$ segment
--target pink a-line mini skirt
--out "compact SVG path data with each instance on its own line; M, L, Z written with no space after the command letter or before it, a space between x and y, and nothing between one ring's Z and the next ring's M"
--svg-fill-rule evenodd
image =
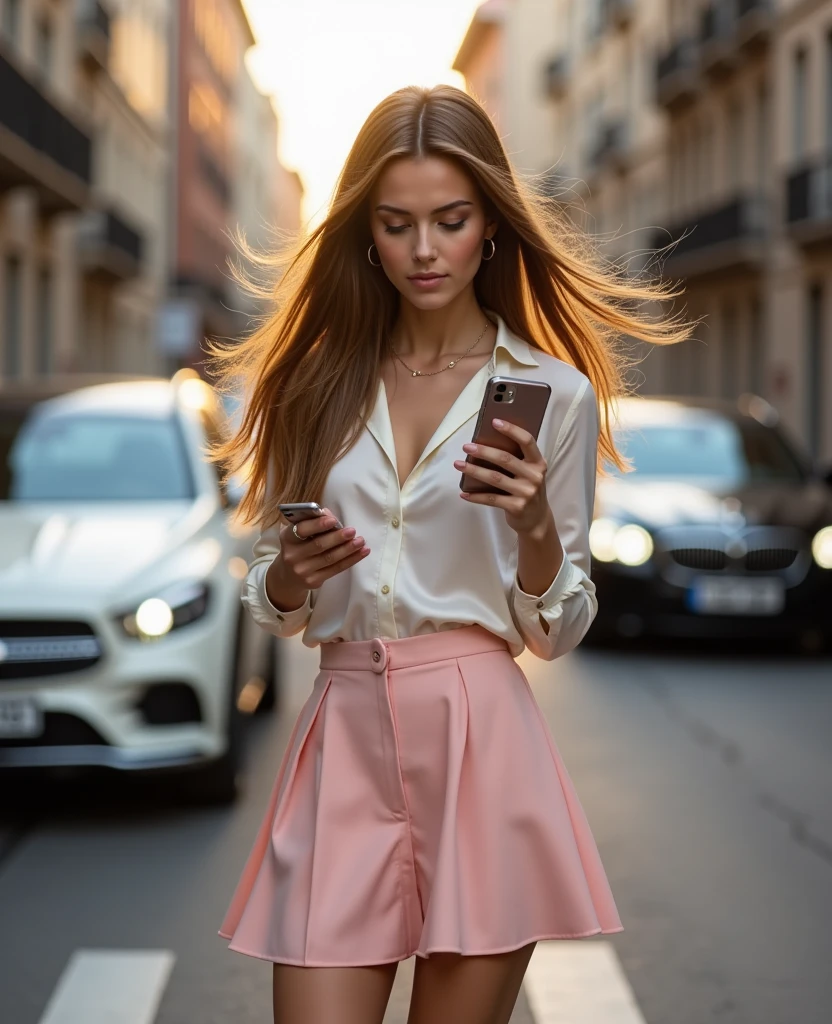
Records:
M302 966L354 966L384 963L444 951L473 955L501 953L540 939L575 938L623 930L598 850L579 799L526 677L503 640L477 624L403 639L334 642L320 645L320 671L293 728L260 829L219 932L234 951L271 961Z

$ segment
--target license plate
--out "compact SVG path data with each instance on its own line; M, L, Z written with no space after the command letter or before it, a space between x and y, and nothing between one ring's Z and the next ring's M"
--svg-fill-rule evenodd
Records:
M43 730L43 718L41 710L33 699L27 698L0 697L0 738L15 738L34 737L40 735Z
M723 614L757 616L777 615L783 610L785 602L785 590L783 581L777 578L750 579L733 577L702 577L687 592L687 602L689 609L698 614Z

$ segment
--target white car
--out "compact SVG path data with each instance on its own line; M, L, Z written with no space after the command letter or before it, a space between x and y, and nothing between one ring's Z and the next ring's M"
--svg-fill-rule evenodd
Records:
M5 383L0 389L0 770L65 766L101 766L134 772L187 769L186 785L201 799L233 800L240 766L243 714L275 704L278 641L256 625L239 601L256 531L235 521L235 494L220 486L216 468L203 457L205 443L227 428L224 413L213 389L190 370L165 378L133 378L79 386L79 379Z

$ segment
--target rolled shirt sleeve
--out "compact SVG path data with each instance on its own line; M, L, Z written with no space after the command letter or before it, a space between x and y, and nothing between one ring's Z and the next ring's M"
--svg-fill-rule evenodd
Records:
M542 595L529 595L520 588L516 570L510 597L511 615L530 652L545 660L552 660L575 649L588 630L597 612L596 588L590 577L589 529L594 505L599 424L596 396L589 380L585 378L571 403L557 436L553 452L547 460L547 494L563 549L563 561L553 581Z
M269 599L266 590L266 575L269 567L280 552L279 522L262 530L253 547L253 558L241 590L241 601L247 607L256 623L275 636L286 637L296 634L303 630L310 619L314 605L314 590L307 591L305 603L299 608L289 611L282 611L276 608Z

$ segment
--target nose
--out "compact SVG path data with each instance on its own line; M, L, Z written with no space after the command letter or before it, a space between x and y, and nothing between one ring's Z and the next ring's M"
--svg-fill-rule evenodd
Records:
M427 226L418 227L416 241L414 251L414 259L418 262L424 262L435 259L436 255L429 236L429 230Z

